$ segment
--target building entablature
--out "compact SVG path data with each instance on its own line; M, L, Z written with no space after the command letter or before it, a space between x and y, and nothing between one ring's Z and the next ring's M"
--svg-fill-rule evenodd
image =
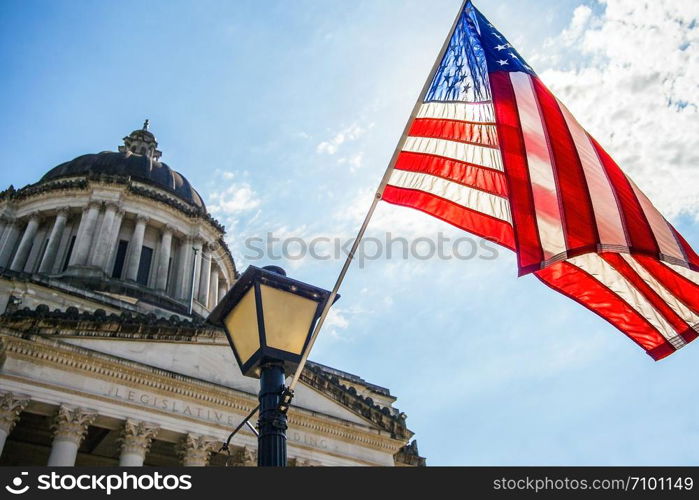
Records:
M257 404L256 395L152 367L39 336L15 333L3 327L0 332L0 379L5 390L24 395L33 401L55 408L63 404L88 409L90 413L111 421L131 418L144 422L159 422L160 431L174 436L190 432L209 436L218 443L223 442L232 428ZM409 439L411 433L396 435L368 421L363 425L293 405L289 412L289 438L290 454L317 460L318 454L335 457L338 465L392 465L393 456ZM255 447L255 437L245 432L234 437L234 445Z
M25 308L0 316L0 327L14 332L54 338L94 338L142 341L155 341L216 344L228 348L223 331L201 322L182 320L175 316L168 319L157 317L153 314L147 315L126 313L118 314L108 314L102 310L80 313L74 308L68 311L50 311L47 306L40 306L33 310ZM301 381L370 422L396 439L407 439L412 435L406 426L405 415L389 405L381 406L369 397L364 397L355 390L342 384L330 373L324 370L323 366L310 362L301 375Z

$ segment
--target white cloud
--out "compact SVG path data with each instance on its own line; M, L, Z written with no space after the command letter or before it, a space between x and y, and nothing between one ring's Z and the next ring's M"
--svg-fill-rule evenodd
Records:
M332 155L336 154L340 146L344 143L356 140L366 132L367 128L362 127L356 123L353 124L337 133L335 136L327 141L321 142L316 149L319 154L327 154ZM374 124L370 124L368 128L371 128Z
M213 214L230 216L256 208L261 204L260 200L255 192L248 183L241 183L233 182L223 189L212 192L208 198L211 202L208 206L209 211ZM230 172L221 172L223 179L230 181L234 179L234 174Z
M343 165L348 165L350 173L355 173L358 169L362 167L363 163L363 154L364 153L360 152L355 154L348 157L345 157L338 159L338 164Z
M324 323L324 326L330 329L347 329L349 325L349 321L345 315L343 310L336 308L332 308L329 312L327 317Z
M561 33L560 38L569 46L580 40L588 26L592 17L592 9L585 5L580 5L574 10L573 17L568 28Z
M532 59L548 65L551 69L539 73L542 79L594 137L600 142L666 216L674 217L683 213L699 217L699 200L695 183L699 154L696 143L699 132L699 26L699 2L616 0L600 0L606 9L596 17L588 6L580 6L575 10L569 26L555 39L546 44L548 53L535 55ZM579 61L572 68L566 68L560 61Z

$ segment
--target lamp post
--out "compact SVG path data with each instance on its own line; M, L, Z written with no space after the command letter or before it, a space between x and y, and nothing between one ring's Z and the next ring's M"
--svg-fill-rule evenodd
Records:
M286 438L287 420L286 413L289 399L285 397L285 376L297 368L309 346L309 341L315 324L329 298L330 292L287 277L284 270L275 266L260 268L250 265L206 319L213 325L223 327L243 375L260 379L258 435L258 466L286 466Z

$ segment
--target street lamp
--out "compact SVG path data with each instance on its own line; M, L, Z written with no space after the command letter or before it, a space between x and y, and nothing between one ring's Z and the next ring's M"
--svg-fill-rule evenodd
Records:
M286 466L286 408L281 408L285 393L285 374L295 370L303 358L316 322L330 296L330 292L287 277L284 270L275 266L260 268L250 265L210 314L206 321L224 329L243 375L260 379L259 409L258 466Z

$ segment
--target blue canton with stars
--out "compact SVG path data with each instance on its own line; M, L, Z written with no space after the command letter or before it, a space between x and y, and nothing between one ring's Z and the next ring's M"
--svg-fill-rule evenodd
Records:
M534 75L533 71L507 40L471 3L467 2L453 33L443 58L425 98L425 102L448 102L452 101L471 102L487 101L491 99L488 74L496 71L523 72Z

